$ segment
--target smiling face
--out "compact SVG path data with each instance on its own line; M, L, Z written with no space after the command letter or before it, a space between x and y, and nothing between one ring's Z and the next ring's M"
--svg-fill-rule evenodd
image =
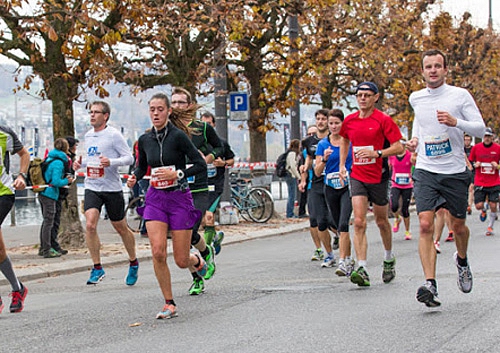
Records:
M338 135L342 126L342 121L339 117L331 115L328 118L328 125L330 133L335 136L339 136Z
M430 56L424 56L422 64L422 73L427 86L427 87L432 88L437 88L444 84L446 76L448 72L447 68L444 64L444 58L440 55L432 55Z
M154 98L149 103L149 112L151 121L156 130L160 130L166 126L171 110L167 105L167 103L164 99L158 98Z
M317 113L316 116L316 126L319 133L322 134L327 131L328 127L328 120L327 116L322 114L323 113Z

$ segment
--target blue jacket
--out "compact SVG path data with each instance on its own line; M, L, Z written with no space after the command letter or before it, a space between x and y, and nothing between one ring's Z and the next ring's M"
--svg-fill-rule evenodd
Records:
M50 151L46 160L49 162L52 161L52 162L48 164L47 168L44 174L44 178L51 187L47 187L41 194L46 197L50 198L54 200L58 200L59 196L59 188L68 185L68 179L64 176L65 168L65 163L68 163L68 158L66 154L62 151L55 149Z

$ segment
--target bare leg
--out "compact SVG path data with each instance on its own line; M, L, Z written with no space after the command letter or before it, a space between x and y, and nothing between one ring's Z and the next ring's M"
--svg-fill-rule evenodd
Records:
M132 261L136 259L136 252L135 239L133 233L129 229L126 222L125 218L120 221L114 222L110 222L121 237L124 245L129 257L129 260Z
M436 265L436 251L433 243L434 223L434 211L424 211L419 214L420 231L419 244L419 251L420 257L425 279L435 279Z
M368 202L367 197L363 196L352 196L352 202L354 218L354 246L356 254L357 261L366 261L367 257L367 247L366 228L367 224L366 221L366 217Z
M99 237L97 233L97 226L100 214L99 209L92 208L85 211L86 223L86 241L87 245L93 264L101 264L100 251L100 247L101 245Z

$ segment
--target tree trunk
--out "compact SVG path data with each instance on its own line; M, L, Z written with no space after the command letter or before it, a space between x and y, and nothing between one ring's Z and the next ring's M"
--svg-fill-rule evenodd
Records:
M54 139L61 137L74 136L73 101L77 94L77 84L63 79L64 78L55 74L44 79L45 90L49 99L52 101L53 121L53 131ZM77 186L74 182L70 187L70 191L67 198L63 203L62 207L59 239L62 245L74 247L82 247L84 244L84 231L79 216L79 208L77 194Z

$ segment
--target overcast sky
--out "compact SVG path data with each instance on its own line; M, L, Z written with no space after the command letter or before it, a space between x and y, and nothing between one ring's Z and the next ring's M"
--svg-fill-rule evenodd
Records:
M493 26L496 31L500 31L500 0L442 0L443 4L442 6L444 10L448 12L455 17L460 17L466 10L472 14L472 23L477 26L485 28L488 24L489 12L489 4L492 3L492 14Z

